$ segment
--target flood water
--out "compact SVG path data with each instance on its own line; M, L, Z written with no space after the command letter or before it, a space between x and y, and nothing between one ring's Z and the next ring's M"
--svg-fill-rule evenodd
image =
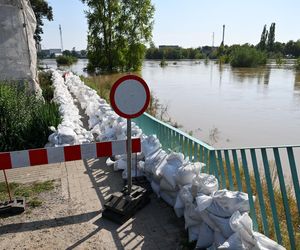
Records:
M182 126L182 130L193 134L197 138L219 148L276 145L285 145L300 144L300 72L296 72L293 68L290 61L285 65L278 67L273 62L262 68L238 68L234 69L229 65L220 65L213 61L185 61L169 62L166 67L161 68L158 61L145 61L142 70L141 74L149 86L152 92L167 109L167 116ZM86 65L88 60L80 60L68 69L80 74L87 74L82 70ZM55 60L43 60L43 63L51 67L56 67ZM114 82L119 75L106 76L98 77Z

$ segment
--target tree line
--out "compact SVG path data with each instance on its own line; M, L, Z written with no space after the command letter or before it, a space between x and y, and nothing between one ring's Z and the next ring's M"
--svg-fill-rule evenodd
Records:
M169 47L158 48L156 47L152 44L147 50L145 57L147 59L171 60L190 59L200 59L204 58L203 54L202 53L201 48L183 48L179 47L175 48Z
M140 69L144 59L176 60L185 59L199 59L203 58L218 59L224 62L232 61L233 55L239 55L238 57L243 63L247 61L251 58L263 65L267 58L296 58L300 57L300 40L283 43L276 41L275 34L276 24L273 22L267 30L267 25L264 25L259 42L255 45L250 44L236 45L229 46L222 44L218 47L205 46L196 48L184 48L173 46L155 47L151 41L152 37L154 10L151 0L80 0L90 8L86 12L88 24L88 39L87 52L83 54L89 59L88 68L89 71L107 72L126 71L135 71ZM52 9L45 0L30 0L38 22L35 38L40 43L42 33L43 19L53 20L53 16ZM64 51L64 55L68 55L76 56L73 51ZM147 44L151 45L147 49Z

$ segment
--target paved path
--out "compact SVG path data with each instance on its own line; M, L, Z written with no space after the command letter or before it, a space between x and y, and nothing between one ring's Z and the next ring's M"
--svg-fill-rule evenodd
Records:
M179 244L183 234L184 227L183 220L177 219L172 208L167 205L162 201L153 196L150 204L136 214L136 216L120 226L101 218L101 212L105 201L112 192L120 191L122 187L121 172L113 172L110 167L106 166L104 159L96 159L87 161L78 161L56 164L24 168L11 170L7 171L9 181L20 182L25 183L35 181L42 181L56 179L60 179L61 183L61 190L63 198L74 203L80 204L79 215L84 216L77 223L73 221L73 229L66 232L71 236L66 235L59 248L53 247L53 249L128 249L179 249ZM14 225L5 225L6 235L10 235L12 239L17 236L23 238L28 238L25 230L12 229ZM45 249L55 245L56 240L48 237L43 242ZM53 236L59 238L59 228L56 223L51 232ZM80 231L74 237L71 233L74 229ZM56 222L60 220L59 215L54 215ZM4 181L2 172L0 175L0 181ZM48 226L42 225L39 220L39 226L43 228ZM81 235L80 228L84 228ZM34 233L30 236L34 238ZM26 248L26 242L23 247Z

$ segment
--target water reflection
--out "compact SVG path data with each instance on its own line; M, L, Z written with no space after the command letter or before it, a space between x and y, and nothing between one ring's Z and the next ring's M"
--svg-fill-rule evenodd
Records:
M232 68L231 70L233 74L234 81L240 82L244 83L243 82L249 81L251 82L257 80L255 81L259 84L263 84L268 85L270 80L271 71L271 67L267 67L247 68Z
M295 90L296 91L300 91L300 71L296 71L295 74L294 91Z

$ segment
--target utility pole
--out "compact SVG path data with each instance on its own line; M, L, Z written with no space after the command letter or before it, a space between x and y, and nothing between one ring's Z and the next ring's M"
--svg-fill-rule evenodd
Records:
M212 34L212 48L214 48L214 31Z
M60 36L61 50L63 53L63 45L62 32L61 25L59 25Z
M223 29L222 42L221 44L224 45L225 29L225 25L223 25Z

